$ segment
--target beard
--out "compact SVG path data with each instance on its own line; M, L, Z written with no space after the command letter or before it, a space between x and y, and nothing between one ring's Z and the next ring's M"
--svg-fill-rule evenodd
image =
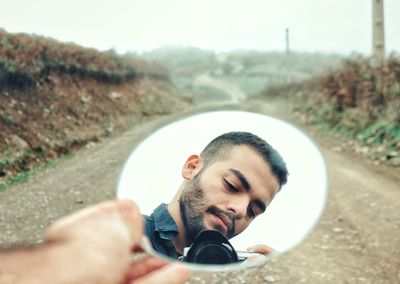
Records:
M186 232L186 237L190 244L192 243L200 232L207 229L204 222L204 214L207 213L212 214L218 217L223 216L229 221L227 233L222 232L228 239L234 237L235 227L235 217L233 213L224 211L216 206L210 204L209 200L207 199L201 186L201 175L202 171L200 171L192 180L188 181L180 197L179 203L181 216Z

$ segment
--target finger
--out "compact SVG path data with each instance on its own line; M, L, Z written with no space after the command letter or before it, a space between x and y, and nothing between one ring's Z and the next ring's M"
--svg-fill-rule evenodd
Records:
M150 256L140 260L132 263L129 268L127 274L126 278L130 281L141 277L168 264L166 261Z
M133 281L132 283L137 284L157 284L161 283L170 284L180 284L186 282L190 277L190 270L185 267L181 264L177 263L173 263L162 268L138 279Z
M74 231L70 229L77 226L77 224L81 224L85 222L89 219L94 217L97 215L102 214L102 212L109 212L111 208L115 208L115 202L108 201L85 208L78 211L72 214L63 217L55 221L52 225L47 228L45 232L44 237L46 241L60 240L61 239L68 238L70 233Z
M68 216L62 218L57 221L48 228L45 233L45 238L47 241L58 240L68 238L71 233L76 232L72 229L78 226L82 229L82 225L88 222L92 222L97 219L104 218L114 218L118 216L120 218L127 230L132 243L132 245L139 242L143 234L143 221L137 206L133 201L127 200L121 200L119 201L109 201L101 203L88 207Z
M132 245L140 244L144 231L144 224L142 215L141 215L138 207L133 201L129 200L120 200L118 203L118 208L123 220L129 231L131 235L132 239Z
M131 250L132 253L144 253L144 249L138 245L135 244Z
M257 245L247 248L248 253L249 252L253 252L263 254L265 255L274 252L274 249L268 246L264 245Z
M126 203L121 204L115 201L104 201L106 202L99 203L82 209L78 211L66 216L61 218L54 223L53 226L58 228L65 227L69 226L70 224L74 224L79 221L85 220L92 217L105 212L116 211L119 207L126 208Z

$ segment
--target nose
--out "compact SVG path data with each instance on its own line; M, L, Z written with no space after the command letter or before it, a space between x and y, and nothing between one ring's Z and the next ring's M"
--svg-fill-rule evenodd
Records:
M246 216L247 212L248 203L249 201L245 198L238 198L230 200L228 207L228 210L235 214L235 219L240 219Z

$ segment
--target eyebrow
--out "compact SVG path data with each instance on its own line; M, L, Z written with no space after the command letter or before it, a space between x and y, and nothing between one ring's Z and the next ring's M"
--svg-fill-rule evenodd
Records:
M245 177L239 170L233 169L229 169L229 171L237 177L244 188L248 193L251 189L250 185L248 181ZM266 210L266 206L264 202L259 199L255 199L257 200L254 200L255 205L261 210L261 214L262 213Z
M229 171L235 175L240 181L242 185L246 190L246 191L250 191L251 189L249 183L245 177L239 170L233 169L229 169Z

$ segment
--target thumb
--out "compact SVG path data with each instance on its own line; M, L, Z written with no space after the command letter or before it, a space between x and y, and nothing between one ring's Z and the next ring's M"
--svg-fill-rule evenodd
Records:
M265 255L269 254L273 252L275 250L268 246L260 244L261 245L255 245L248 248L247 249L248 252L252 252L259 253Z
M173 263L151 273L132 282L132 284L157 284L161 283L170 284L180 284L186 282L190 277L190 270L181 264L177 263Z

